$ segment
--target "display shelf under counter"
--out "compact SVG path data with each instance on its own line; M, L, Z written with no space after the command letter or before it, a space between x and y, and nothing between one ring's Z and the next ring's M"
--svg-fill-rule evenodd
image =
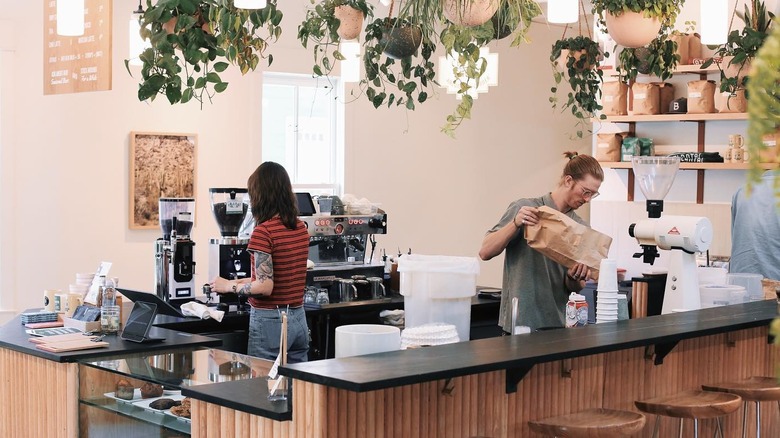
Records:
M191 432L191 406L174 408L154 405L158 400L169 399L168 403L174 403L189 399L202 400L227 408L281 421L290 419L290 411L287 400L269 402L266 376L274 363L270 361L216 349L203 349L107 357L100 360L81 362L79 373L79 394L80 432L97 432L101 436L122 436L125 431L131 430L135 433L159 433L164 430L164 436L188 436ZM144 396L141 388L145 385L160 385L162 393ZM121 381L134 389L131 393L126 385L124 394L117 393L117 384Z

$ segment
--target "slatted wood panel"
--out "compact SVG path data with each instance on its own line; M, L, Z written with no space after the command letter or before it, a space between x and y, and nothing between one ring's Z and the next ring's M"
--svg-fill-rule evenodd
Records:
M478 436L501 438L540 437L529 430L528 420L560 415L594 407L634 410L634 400L699 388L701 384L744 378L753 375L774 375L775 364L780 364L778 350L767 343L767 327L682 341L666 358L663 364L656 366L644 347L536 365L520 383L516 393L505 394L505 373L500 371L363 393L335 389L304 382L295 382L293 389L293 421L277 422L197 401L193 403L193 437L209 437L230 430L230 436L245 437L325 438L373 437L380 438L452 438ZM762 436L780 436L780 418L775 404L765 403L762 407ZM726 436L737 436L741 426L741 410L725 418ZM676 436L677 421L666 418L662 422L661 436ZM700 423L701 436L712 436L714 424L710 419ZM641 437L651 437L654 418L650 416ZM686 426L685 436L692 436L692 424Z
M59 363L5 349L0 349L0 413L0 437L78 437L78 369L76 364Z

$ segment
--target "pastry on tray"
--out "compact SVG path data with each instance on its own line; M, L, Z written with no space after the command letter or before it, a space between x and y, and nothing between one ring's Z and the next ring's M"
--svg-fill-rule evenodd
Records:
M115 396L119 398L127 400L132 400L134 397L134 393L135 389L131 383L125 379L121 379L116 383Z
M170 409L170 408L181 405L181 402L168 398L161 398L149 403L149 407L153 409L162 410Z
M162 385L155 384L147 382L142 385L140 389L142 398L150 398L162 396L163 392L163 388Z
M169 411L173 414L180 417L189 418L191 417L190 406L191 398L186 398L181 401L181 405L172 407Z

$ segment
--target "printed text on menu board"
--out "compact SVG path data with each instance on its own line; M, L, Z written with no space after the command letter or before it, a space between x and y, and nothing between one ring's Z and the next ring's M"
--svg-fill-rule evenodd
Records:
M111 25L112 14L111 0L85 0L85 30L83 35L73 37L56 35L56 0L44 0L44 95L111 90L112 71L111 64L112 60Z

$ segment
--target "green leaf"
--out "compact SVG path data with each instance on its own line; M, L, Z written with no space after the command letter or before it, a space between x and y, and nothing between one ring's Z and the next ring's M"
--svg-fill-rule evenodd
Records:
M213 72L209 72L211 73L208 73L206 79L208 82L215 83L219 83L221 82L221 78L220 77L217 73Z
M216 62L213 66L214 70L217 72L222 72L226 70L228 68L229 64L225 62Z
M226 82L221 82L214 85L214 90L218 93L220 93L226 90L228 86L228 83Z

